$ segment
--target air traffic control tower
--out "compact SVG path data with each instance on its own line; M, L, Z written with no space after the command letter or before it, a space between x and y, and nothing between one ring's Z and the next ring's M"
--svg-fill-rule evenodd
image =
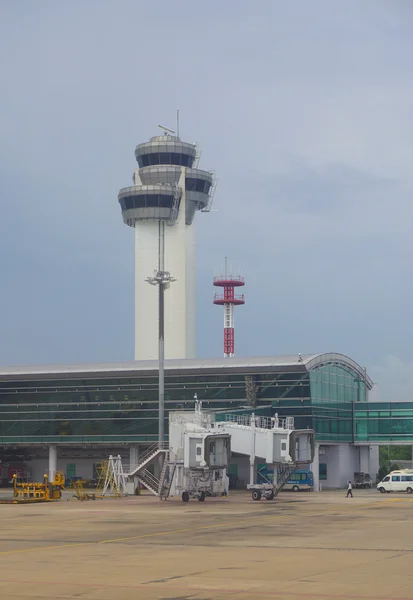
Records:
M165 359L195 358L196 348L196 248L194 218L196 211L209 212L212 200L213 176L211 172L198 169L198 154L195 144L185 142L165 128L164 135L154 137L136 147L135 154L139 167L134 172L132 186L121 189L118 196L124 222L135 229L135 360L149 360L158 358L158 301L157 288L146 281L156 270L160 270L160 244L164 245L164 270L176 279L165 293Z

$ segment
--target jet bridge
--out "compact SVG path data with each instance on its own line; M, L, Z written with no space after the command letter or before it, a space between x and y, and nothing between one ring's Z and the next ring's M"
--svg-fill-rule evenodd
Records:
M314 457L314 430L295 430L293 417L279 418L277 414L271 418L253 415L226 415L226 421L217 421L215 414L202 411L202 403L196 399L195 412L171 412L169 428L169 458L174 464L175 477L171 484L171 494L181 494L184 502L194 496L203 501L207 495L228 494L228 479L226 472L230 461L231 451L249 457L250 467L250 481L247 488L251 490L253 499L259 501L263 495L266 499L272 499L277 495L296 469L298 464L310 464ZM274 466L274 481L263 484L255 483L255 458L259 458Z
M227 495L229 487L227 473L232 451L245 456L249 456L250 466L250 482L247 488L251 490L253 499L258 501L263 496L269 500L275 497L297 467L297 463L312 463L314 455L314 432L310 430L294 430L294 420L291 416L281 420L276 414L273 418L260 417L253 415L227 415L225 421L217 421L214 413L202 411L202 403L195 398L195 412L171 411L169 415L169 448L157 446L151 448L141 458L139 464L128 470L127 477L136 476L153 493L161 498L179 495L185 503L194 497L203 502L207 496ZM274 481L263 484L255 484L255 458L259 458L274 466ZM148 464L162 457L164 460L159 481L148 471Z
M170 412L169 419L169 460L174 466L173 470L175 475L171 482L170 495L181 495L183 501L187 502L190 498L196 498L203 502L207 496L228 495L229 482L226 472L231 456L231 437L229 433L217 429L214 425L214 414L202 411L202 403L196 400L195 412Z

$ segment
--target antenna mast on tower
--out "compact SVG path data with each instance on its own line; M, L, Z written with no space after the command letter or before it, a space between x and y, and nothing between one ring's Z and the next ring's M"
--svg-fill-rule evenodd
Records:
M214 286L223 288L223 294L214 293L213 303L217 305L224 306L224 357L233 357L235 348L234 323L234 306L245 304L245 294L235 295L235 288L245 286L245 278L238 274L230 274L227 263L227 256L225 258L224 274L213 277L213 284Z

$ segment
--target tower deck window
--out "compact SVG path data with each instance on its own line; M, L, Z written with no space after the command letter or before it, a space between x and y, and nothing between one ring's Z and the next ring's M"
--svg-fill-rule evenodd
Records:
M185 186L187 191L195 191L205 193L209 193L209 191L211 187L211 182L203 179L187 178L186 179Z
M190 155L186 154L176 153L148 153L137 157L138 164L142 169L142 167L158 165L175 165L179 166L192 167L194 161L194 157Z
M140 194L140 195L125 197L127 198L121 198L120 201L121 209L126 210L138 208L153 207L169 208L172 207L174 200L174 196L170 195L156 194Z

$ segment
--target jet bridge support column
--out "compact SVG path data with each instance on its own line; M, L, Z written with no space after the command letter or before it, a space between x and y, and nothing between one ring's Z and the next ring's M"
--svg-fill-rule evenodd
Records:
M311 465L311 469L313 474L314 489L315 493L320 491L319 468L319 443L315 443L314 446L314 457L313 461Z
M57 472L57 447L54 445L50 445L49 448L49 481L54 481L56 470Z
M255 425L256 425L254 412L251 416L251 444L249 461L250 463L250 484L253 485L255 481Z
M129 472L138 465L139 459L139 445L131 445L129 448ZM135 495L136 491L139 486L139 481L137 476L133 476L132 481L127 481L127 490L129 495Z
M129 463L131 468L136 467L139 461L139 449L138 445L131 445L129 448Z

